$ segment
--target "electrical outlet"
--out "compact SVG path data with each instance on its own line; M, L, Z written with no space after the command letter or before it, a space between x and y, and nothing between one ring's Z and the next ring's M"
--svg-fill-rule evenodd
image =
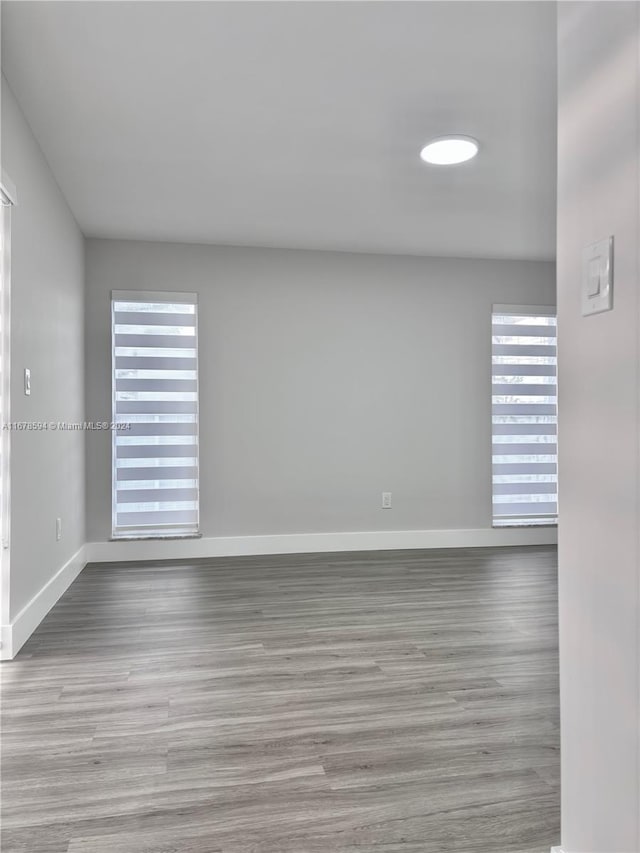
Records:
M56 541L60 541L62 537L62 519L58 516L56 519Z
M382 492L382 508L392 508L392 492Z

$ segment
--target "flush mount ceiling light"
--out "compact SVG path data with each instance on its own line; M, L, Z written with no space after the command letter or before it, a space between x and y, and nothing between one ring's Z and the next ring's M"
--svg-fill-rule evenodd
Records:
M475 157L478 152L479 146L478 141L472 137L456 135L457 136L444 136L432 140L420 151L420 158L427 163L437 165L453 165L465 162Z

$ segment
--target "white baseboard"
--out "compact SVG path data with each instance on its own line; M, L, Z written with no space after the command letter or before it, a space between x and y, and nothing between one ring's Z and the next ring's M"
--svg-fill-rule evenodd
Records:
M316 533L154 540L87 542L87 562L123 562L141 560L183 559L299 553L475 547L556 544L558 529L550 527L519 529L470 529L324 533Z
M551 848L551 853L564 853L563 848L559 846L554 846L556 847Z
M1 625L1 637L0 660L10 660L14 658L20 649L79 574L87 563L85 544L68 561L39 591L8 625Z

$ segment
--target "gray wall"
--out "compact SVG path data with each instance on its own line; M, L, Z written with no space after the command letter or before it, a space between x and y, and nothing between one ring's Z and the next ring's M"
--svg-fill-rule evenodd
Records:
M19 204L12 213L11 421L83 421L84 413L83 320L84 312L84 247L82 235L4 78L2 82L2 148L3 166L16 186ZM85 542L85 474L84 435L79 432L13 432L11 439L11 567L10 614L12 619ZM23 368L31 368L33 389L30 398L23 394ZM56 542L55 517L63 517L63 537Z
M474 261L90 240L87 244L87 412L90 419L110 420L110 289L197 290L200 299L201 525L204 536L413 529L490 528L490 312L492 302L551 304L555 303L555 266L539 262ZM110 537L110 436L103 434L87 435L88 541L102 541ZM381 491L393 492L393 510L380 509Z
M638 554L639 517L638 512L640 418L638 408L639 368L639 149L638 109L640 105L638 3L559 3L559 121L558 272L560 428L560 526L559 530L562 757L562 842L564 853L636 853L640 848L640 578ZM580 305L581 255L584 246L611 234L615 236L614 311L582 319Z

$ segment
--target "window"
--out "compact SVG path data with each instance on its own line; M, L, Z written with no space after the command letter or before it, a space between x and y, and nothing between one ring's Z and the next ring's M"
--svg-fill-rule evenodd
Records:
M112 299L113 420L117 423L113 435L113 482L112 497L113 537L136 538L197 534L199 519L198 463L198 392L197 295L187 294L113 291Z
M557 380L556 321L555 308L506 306L494 306L492 317L492 416L493 526L514 526L552 524L557 523Z

